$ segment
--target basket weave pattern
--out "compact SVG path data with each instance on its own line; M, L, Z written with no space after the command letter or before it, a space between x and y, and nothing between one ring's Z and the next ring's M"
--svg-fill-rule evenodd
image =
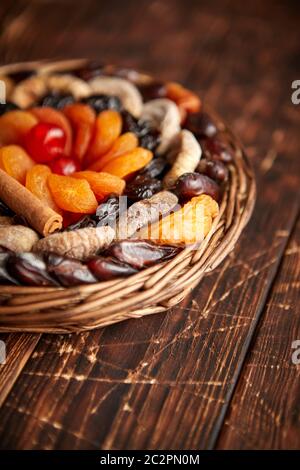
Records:
M152 267L126 278L69 288L6 286L0 286L0 331L5 332L18 331L62 333L90 330L125 320L165 311L180 302L199 283L206 273L216 268L233 249L252 212L255 200L256 189L253 171L239 142L226 126L218 119L220 127L234 148L234 160L228 167L230 176L221 201L219 215L214 221L211 230L197 250L187 247L171 260ZM24 70L24 64L0 67L0 75L7 73L11 70ZM77 65L76 61L64 61L56 66L70 70ZM40 67L42 63L33 63L31 67ZM148 76L141 75L141 80Z

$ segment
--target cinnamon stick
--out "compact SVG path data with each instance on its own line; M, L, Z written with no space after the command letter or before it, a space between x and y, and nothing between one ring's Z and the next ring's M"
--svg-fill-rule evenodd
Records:
M16 180L0 169L0 199L12 210L17 214L25 217L29 225L44 237L62 228L62 216L46 205L26 188Z

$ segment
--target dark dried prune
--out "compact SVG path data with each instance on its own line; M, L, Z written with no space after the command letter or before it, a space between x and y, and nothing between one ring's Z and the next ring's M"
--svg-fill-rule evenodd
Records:
M218 202L220 195L220 189L218 184L213 180L205 175L201 174L194 172L196 173L186 173L179 177L176 183L175 187L175 191L181 201L187 201L196 196L203 194L209 195Z
M53 92L46 95L41 98L38 104L38 106L43 107L51 107L57 109L61 109L68 105L72 104L75 102L75 98L70 94L61 94L54 92Z
M214 180L221 183L222 182L227 180L228 178L228 169L222 161L214 160L209 160L202 158L199 163L197 167L196 171L202 174L204 174L208 176Z
M20 253L18 254L14 254L9 256L6 263L7 270L9 274L18 280L22 284L33 286L50 286L57 285L57 283L48 273L46 264L42 256L38 254L30 253Z
M233 150L228 143L216 138L209 138L202 141L201 144L204 154L207 159L219 160L225 163L230 163L233 159Z
M52 253L48 253L46 257L48 272L56 277L62 285L66 287L79 285L82 284L89 284L97 282L97 280L90 271L88 267L84 264L77 260L72 259Z
M160 191L162 187L162 183L159 179L153 178L147 175L137 175L132 181L127 184L124 194L133 201L137 201L143 199L147 199L151 197L156 193Z
M145 240L122 240L111 245L106 252L109 256L113 256L122 262L130 265L137 269L151 266L164 260L166 260L178 253L178 248L166 245L160 246Z
M151 130L151 129L147 122L136 119L132 114L125 110L123 110L121 114L122 114L122 120L123 124L122 133L128 132L132 132L136 134L136 135L139 139L143 137L148 134Z
M150 177L155 178L159 176L162 177L164 173L167 169L169 165L165 158L159 157L152 159L151 162L138 174L145 175L146 175Z
M156 149L160 142L160 136L159 132L155 130L151 130L145 135L139 138L139 144L140 146L149 150L153 151Z
M19 109L19 108L15 103L11 102L7 101L9 102L4 103L0 103L0 116L1 116L7 112Z
M18 284L18 282L8 273L6 265L9 256L13 255L13 252L5 247L0 246L0 283L7 283Z
M189 130L198 138L205 138L214 136L218 131L217 125L211 116L205 112L201 112L197 113L189 113L185 122L184 127Z
M67 226L65 230L66 231L70 231L77 230L83 228L92 227L96 227L97 223L96 224L96 220L93 216L87 215L82 217L76 222Z
M88 262L88 267L97 278L97 279L102 281L109 280L113 279L117 277L126 277L133 274L137 272L137 270L131 266L125 263L123 263L114 258L108 257L97 256Z
M148 101L154 99L163 98L167 96L167 91L166 87L164 83L159 81L153 81L153 82L142 84L138 86L139 90L142 95L144 101Z
M120 208L119 201L119 197L114 195L110 195L107 200L99 205L96 211L95 217L97 226L115 225L116 220L119 214Z
M120 100L117 96L109 95L99 94L97 95L92 95L82 99L81 102L86 104L93 108L94 109L96 113L101 113L100 112L105 110L112 109L117 111L121 111L122 107L122 104Z
M88 81L95 77L102 75L103 75L104 66L100 63L97 61L91 61L86 65L73 70L72 74L81 79L85 81Z
M15 214L4 202L0 200L0 215L3 216L14 216Z

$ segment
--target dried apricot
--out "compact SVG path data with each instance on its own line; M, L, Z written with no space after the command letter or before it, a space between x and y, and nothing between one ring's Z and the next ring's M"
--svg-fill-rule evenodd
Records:
M77 103L66 106L63 110L64 114L69 120L72 126L74 132L73 155L76 158L81 161L87 150L91 140L93 134L94 126L96 118L96 114L94 110L89 106L85 104L81 103Z
M107 173L102 172L86 171L81 171L73 174L72 177L86 179L90 185L94 193L98 200L104 199L107 195L112 194L121 195L125 188L125 181L117 176Z
M34 166L34 162L22 147L15 145L8 145L0 149L0 165L7 173L18 181L22 184L25 184L26 175L28 171Z
M59 126L64 130L66 137L66 141L64 149L64 155L71 155L72 145L72 129L70 124L68 120L61 111L59 111L50 107L37 107L31 109L30 112L35 116L42 122Z
M122 119L120 113L114 110L105 110L100 113L96 119L94 133L87 153L86 164L88 166L101 156L109 151L114 143L121 133L122 127Z
M55 211L59 213L61 212L54 200L51 194L47 183L49 175L51 175L51 169L46 165L35 165L27 172L26 179L26 188L28 189L36 196L47 205Z
M125 178L146 166L151 160L153 156L152 152L141 147L137 147L137 148L120 156L115 158L109 162L103 167L103 171L120 177L121 178Z
M66 211L85 214L86 213L94 213L96 210L98 205L97 200L88 182L84 179L78 179L68 176L63 176L51 174L48 178L48 184L52 195L57 205L62 209Z
M219 208L217 202L207 195L202 195L193 198L180 209L170 214L158 222L140 230L137 234L138 238L148 239L164 244L171 244L180 245L191 244L201 242L211 229L213 219L218 215Z
M167 92L167 97L175 102L178 106L181 112L182 118L185 117L186 113L195 113L200 111L201 105L201 101L199 97L194 93L190 90L184 87L180 84L175 82L170 82L166 84Z
M131 132L127 132L120 136L115 142L110 150L89 167L89 170L97 171L101 171L105 165L116 157L135 149L138 145L138 139L136 135Z
M0 117L0 146L12 144L22 144L23 142L24 136L28 133L30 129L38 123L38 119L29 112L28 111L14 110L6 113Z

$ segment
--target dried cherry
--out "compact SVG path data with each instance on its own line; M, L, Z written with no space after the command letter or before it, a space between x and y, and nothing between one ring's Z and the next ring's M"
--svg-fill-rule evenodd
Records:
M10 255L7 260L6 265L8 273L15 278L22 284L33 286L50 286L57 285L57 283L48 273L46 264L42 256L38 254L30 253L19 253Z
M148 175L137 175L132 181L127 184L124 194L133 201L137 201L142 199L146 199L151 197L162 189L162 183L159 179L153 178Z
M117 277L126 277L133 274L137 272L135 268L125 263L123 263L111 257L106 257L98 256L88 261L88 267L96 277L97 279L102 281L109 280L113 279Z
M49 273L57 278L62 285L66 287L79 285L80 284L89 284L97 282L97 279L93 275L89 269L88 266L80 262L80 261L61 256L53 253L46 254L46 260Z
M210 196L218 202L220 195L220 189L218 184L212 179L205 175L194 172L195 173L186 173L179 177L176 183L175 190L180 200L187 201L196 196L200 196L201 194L205 194Z

